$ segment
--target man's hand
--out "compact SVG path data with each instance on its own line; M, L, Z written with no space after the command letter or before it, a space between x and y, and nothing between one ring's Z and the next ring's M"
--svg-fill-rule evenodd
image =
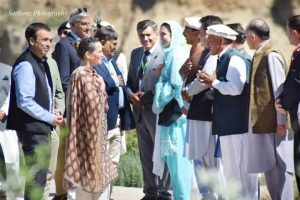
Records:
M279 136L283 136L287 134L288 132L286 125L282 124L284 125L277 125L276 128L276 134Z
M181 110L182 114L187 115L188 113L188 111L184 106Z
M185 76L187 76L190 71L192 67L192 63L190 59L187 59L180 69L179 71L180 75Z
M275 107L277 111L281 113L286 114L286 111L280 103L280 101L278 98L275 102Z
M181 92L183 100L188 101L188 102L191 101L191 98L188 94L187 89L188 88L184 87Z
M124 80L122 75L118 75L117 78L118 76L119 85L124 85Z
M0 111L0 121L4 119L6 116L5 112L1 110Z
M132 93L129 97L130 100L134 106L136 106L140 107L141 106L140 97L140 93Z
M197 74L197 76L200 82L205 84L209 86L212 86L213 81L217 79L216 77L216 73L214 72L213 74L209 74L206 72L202 70L202 71L199 70Z
M55 113L55 116L53 121L52 124L54 126L60 125L63 121L63 117L58 113Z

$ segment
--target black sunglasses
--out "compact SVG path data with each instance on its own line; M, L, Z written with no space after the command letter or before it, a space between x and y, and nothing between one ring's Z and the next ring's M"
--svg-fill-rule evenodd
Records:
M62 32L62 36L63 35L67 36L69 32L70 31L65 30Z
M81 13L86 13L87 12L87 8L78 8L78 14Z

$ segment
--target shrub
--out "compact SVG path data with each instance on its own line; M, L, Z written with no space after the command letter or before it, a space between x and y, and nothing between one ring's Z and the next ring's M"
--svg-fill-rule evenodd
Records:
M143 185L143 178L141 165L140 161L139 154L137 139L135 131L131 131L127 133L126 132L127 153L121 156L118 172L118 178L115 180L114 185L130 187L142 187Z

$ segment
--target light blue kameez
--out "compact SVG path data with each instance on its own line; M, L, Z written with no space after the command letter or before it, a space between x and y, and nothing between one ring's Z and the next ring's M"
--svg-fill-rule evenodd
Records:
M186 133L186 118L183 114L178 120L168 127L160 126L160 150L161 156L166 162L171 176L171 180L173 187L174 200L189 200L190 198L192 178L192 162L183 156L185 135ZM189 50L188 49L184 38L182 34L182 30L178 23L169 21L167 22L171 28L171 42L170 47L164 49L164 58L163 56L164 66L160 76L156 85L155 95L153 105L153 113L159 114L168 102L175 97L180 107L183 107L183 98L182 100L181 92L183 81L179 73L179 69L188 57Z

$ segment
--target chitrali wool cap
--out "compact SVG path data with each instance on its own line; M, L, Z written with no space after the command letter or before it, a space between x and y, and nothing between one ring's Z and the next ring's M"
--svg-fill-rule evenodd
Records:
M237 37L238 33L227 26L222 24L215 24L217 25L212 25L208 27L207 28L206 34L211 35L219 36L230 40L236 40L236 35Z
M187 27L194 28L192 29L200 30L201 24L200 19L202 18L198 17L187 17L185 18L184 19L184 25Z

